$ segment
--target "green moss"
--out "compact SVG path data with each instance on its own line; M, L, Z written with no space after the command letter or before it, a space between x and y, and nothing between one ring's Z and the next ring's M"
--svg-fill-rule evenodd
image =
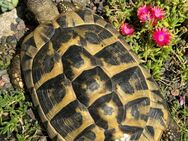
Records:
M30 108L32 104L29 102L25 100L25 97L23 91L18 90L14 90L11 88L7 90L1 90L0 93L0 134L6 136L7 141L13 137L17 139L16 140L20 141L24 140L23 141L27 140L28 141L34 138L36 138L37 131L40 129L38 124L36 120L30 119L29 115L27 113L28 109Z
M10 10L11 10L16 7L19 1L20 0L0 0L0 8L2 12L4 12Z
M173 104L173 106L171 110L171 112L172 116L178 125L181 131L181 137L180 141L187 141L188 139L188 123L187 125L188 121L188 107L184 106L182 107L179 103L178 101L175 101L171 104Z

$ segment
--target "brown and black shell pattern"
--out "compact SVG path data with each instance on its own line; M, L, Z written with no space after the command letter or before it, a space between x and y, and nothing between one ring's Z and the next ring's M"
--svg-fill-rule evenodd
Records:
M148 141L156 141L160 139L162 133L167 127L169 119L169 114L165 103L156 84L148 72L140 63L139 59L132 52L121 36L110 24L106 22L100 17L92 14L90 10L85 9L74 12L69 12L62 14L51 23L39 25L32 33L27 36L22 45L21 60L22 71L26 85L31 94L34 104L38 109L39 115L47 130L49 135L53 140L64 141L108 141L121 140Z

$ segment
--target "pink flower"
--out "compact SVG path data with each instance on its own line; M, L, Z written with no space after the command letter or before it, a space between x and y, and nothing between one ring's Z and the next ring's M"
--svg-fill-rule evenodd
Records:
M134 28L131 27L133 26L131 26L127 23L125 23L121 25L120 28L120 33L123 35L132 35L134 32Z
M140 20L140 22L145 22L151 20L152 20L153 16L152 14L151 7L149 5L145 5L143 6L138 8L137 13L137 15Z
M160 19L164 18L165 12L159 7L152 7L148 5L144 5L144 6L139 7L137 11L137 15L140 20L140 22L144 23L145 22L152 21L152 25L154 26L155 24L156 26L157 20L162 20Z
M180 100L179 98L180 102L180 104L181 106L185 104L185 96L180 96Z
M169 44L171 39L171 35L167 29L165 28L160 28L156 29L153 33L153 39L156 43L157 45L161 47L165 45L168 45Z
M137 13L138 16L149 13L151 8L149 5L145 5L143 6L138 8Z
M165 12L159 7L153 7L152 10L152 14L156 19L160 19L160 21L163 17L164 19Z

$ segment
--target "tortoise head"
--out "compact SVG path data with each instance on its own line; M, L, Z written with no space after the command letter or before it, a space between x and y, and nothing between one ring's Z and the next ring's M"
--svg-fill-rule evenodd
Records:
M36 18L39 23L49 22L56 18L59 14L59 13L57 8L51 0L27 0L27 6L32 13L34 14Z
M40 23L44 23L49 22L55 19L59 14L58 10L59 9L60 12L74 11L78 9L80 9L86 6L90 1L91 0L64 0L60 2L59 1L58 8L57 8L55 4L51 1L53 0L27 0L27 6L31 12L35 15L38 22Z
M79 9L85 8L88 3L89 5L90 1L91 0L64 0L58 3L58 8L61 13L64 12L71 11L75 11Z

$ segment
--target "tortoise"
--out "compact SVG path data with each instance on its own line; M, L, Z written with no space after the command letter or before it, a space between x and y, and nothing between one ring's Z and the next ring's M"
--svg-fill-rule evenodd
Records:
M49 136L52 140L63 141L156 141L160 140L163 133L169 132L175 141L176 135L169 131L172 121L165 101L156 83L150 74L119 33L112 25L108 23L101 17L92 13L92 11L82 6L86 1L82 0L67 2L63 5L64 11L60 14L51 0L28 0L27 4L29 8L35 15L40 24L24 39L21 49L21 66L23 77L26 87L30 93L34 104L38 108L38 113L47 131ZM20 62L12 63L18 66ZM21 74L17 73L15 77Z

